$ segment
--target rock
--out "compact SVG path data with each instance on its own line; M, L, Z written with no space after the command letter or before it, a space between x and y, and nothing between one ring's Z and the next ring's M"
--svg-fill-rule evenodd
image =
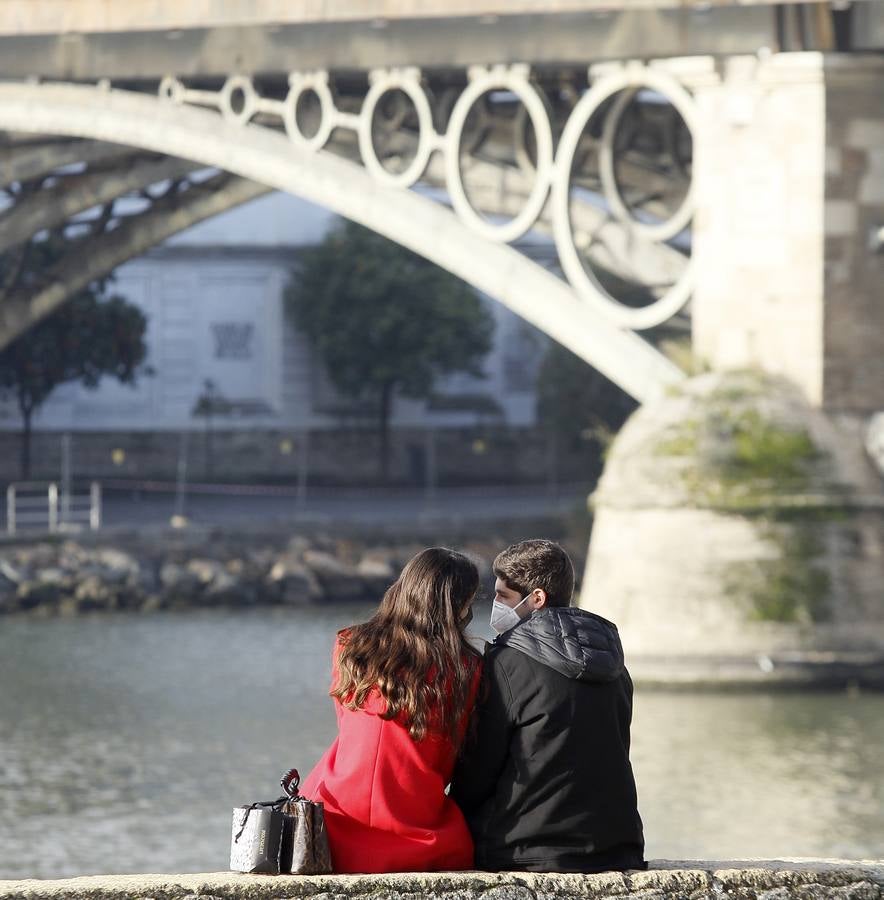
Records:
M160 581L163 591L165 605L174 605L179 606L188 604L198 595L203 585L198 575L177 563L167 562L160 567Z
M360 560L356 567L356 572L362 579L366 595L375 596L379 599L391 584L396 580L398 573L387 556L367 555Z
M318 601L323 595L323 590L319 581L311 570L298 560L287 554L275 562L268 574L266 582L268 586L281 603L288 605L300 605Z
M62 585L67 579L67 574L60 568L51 567L53 568L40 568L36 574L36 578L40 583L48 585Z
M264 574L269 573L277 558L277 554L270 548L263 547L256 549L250 549L246 551L247 557L243 564ZM294 558L300 558L299 554L292 553L288 554ZM232 561L227 563L229 568Z
M310 540L302 535L295 535L288 541L287 548L287 555L298 557L302 557L304 553L311 549L312 545Z
M99 609L112 608L117 605L115 592L104 580L97 576L91 575L78 582L73 596L79 609L85 611Z
M17 608L21 610L29 610L44 606L53 606L57 604L62 593L57 583L32 580L20 582L17 587L15 596Z
M188 560L185 566L186 572L193 574L204 587L208 585L225 572L222 564L214 560L198 558Z
M28 578L27 573L36 573L39 569L57 566L58 562L58 553L56 547L43 544L18 547L16 553L16 563L23 571L23 578Z
M393 580L397 577L397 573L390 559L382 556L372 555L362 557L356 567L356 570L358 574L368 577L383 578Z
M67 571L77 572L81 570L85 567L92 564L97 565L97 561L93 552L72 541L67 540L59 547L57 559L58 565Z
M239 558L235 558L227 561L224 565L226 572L233 576L240 577L244 576L246 569L246 565L245 561Z
M254 605L258 598L257 591L254 586L222 569L204 592L201 599L201 605L218 606L231 606Z
M135 587L135 592L141 595L151 594L159 590L161 586L158 571L151 565L144 564L140 566L137 584Z
M307 550L303 555L304 564L310 569L319 581L325 595L332 601L343 602L364 599L368 594L366 583L358 573L330 553L317 550Z
M7 560L0 558L0 590L3 590L6 585L17 586L23 579L23 572Z
M138 579L140 570L139 563L129 554L113 548L101 548L96 555L96 559L102 570L102 577L107 582L136 584Z
M44 541L10 546L0 558L0 613L26 610L32 614L71 615L90 610L136 610L144 612L169 608L248 606L263 604L307 604L322 601L377 601L397 576L402 564L423 546L405 540L396 545L353 538L341 539L325 535L247 534L219 529L183 535L119 533L111 545L96 546L84 535L82 544L69 537L62 543Z

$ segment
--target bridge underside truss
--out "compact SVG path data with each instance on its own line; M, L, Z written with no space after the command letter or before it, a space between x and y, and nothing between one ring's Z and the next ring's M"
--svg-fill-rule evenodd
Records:
M314 72L191 83L169 75L159 83L126 86L17 82L0 82L0 188L8 198L0 214L0 256L4 261L0 298L0 345L10 341L89 283L190 225L274 189L293 193L355 221L423 255L504 304L580 356L642 402L683 376L638 330L685 329L693 280L690 245L693 102L676 65L609 64L588 70L532 71L521 65L429 74L411 68L345 76ZM15 265L33 242L63 232L72 248L36 285L15 285Z

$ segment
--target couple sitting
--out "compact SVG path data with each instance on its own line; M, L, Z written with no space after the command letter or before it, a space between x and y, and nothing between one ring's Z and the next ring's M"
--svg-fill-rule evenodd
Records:
M302 796L323 802L335 872L380 872L467 869L584 872L645 868L643 836L629 754L632 689L616 627L601 617L570 606L574 584L573 564L563 549L550 541L534 540L513 545L496 558L493 569L496 580L491 626L499 633L482 658L464 636L481 579L475 565L462 554L439 547L422 551L407 564L369 622L340 631L333 655L332 689L339 735L302 785Z

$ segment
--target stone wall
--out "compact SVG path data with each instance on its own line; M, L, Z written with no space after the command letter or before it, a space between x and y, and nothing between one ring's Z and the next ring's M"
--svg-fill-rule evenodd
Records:
M786 376L800 386L812 404L823 403L823 259L825 132L825 101L823 56L815 53L783 53L770 56L737 56L718 61L715 69L691 78L697 110L693 173L697 204L693 227L693 256L696 262L697 281L692 304L694 352L717 371L751 366Z
M751 366L785 376L801 387L810 403L834 411L866 415L884 408L884 306L880 287L884 281L884 255L870 247L871 231L884 223L884 61L872 55L783 53L727 58L703 73L701 68L687 79L697 101L698 121L693 163L697 202L693 236L698 279L692 308L695 353L717 371Z
M825 264L824 351L826 360L823 405L829 410L869 412L884 409L884 253L874 252L869 242L873 230L884 226L884 58L844 59L835 56L826 68Z
M646 872L612 872L593 875L459 872L350 876L256 876L224 872L187 875L144 875L90 876L60 880L0 881L0 900L63 900L87 897L91 900L276 900L280 898L315 898L319 900L476 900L563 900L615 898L622 900L707 900L829 900L878 900L884 896L884 861L860 863L811 861L691 862L658 861Z

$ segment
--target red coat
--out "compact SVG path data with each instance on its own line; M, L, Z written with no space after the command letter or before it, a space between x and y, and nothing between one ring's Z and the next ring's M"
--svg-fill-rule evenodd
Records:
M380 718L386 706L378 690L372 690L360 710L348 710L334 698L339 735L301 785L301 794L309 799L323 802L334 870L339 873L453 870L473 868L473 842L459 807L444 792L452 774L456 751L449 738L433 733L416 743L400 721ZM478 667L463 720L464 726L473 705L480 673ZM338 640L333 651L333 685L337 676Z

